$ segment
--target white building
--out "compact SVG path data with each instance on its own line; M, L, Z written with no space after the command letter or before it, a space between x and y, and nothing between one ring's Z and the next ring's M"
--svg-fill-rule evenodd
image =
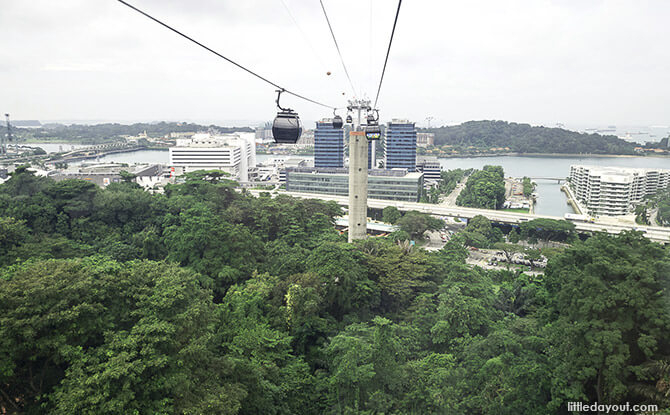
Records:
M256 167L256 160L255 137L254 133L234 133L214 136L207 133L203 134L196 134L191 138L177 139L176 146L169 149L169 162L172 167L179 168L182 173L200 170L217 169L229 173L234 180L245 182L249 180L248 175L249 168Z
M570 175L570 185L576 197L586 208L589 214L614 216L619 215L625 215L633 212L635 206L641 203L645 196L653 194L670 186L670 170L658 169L608 167L572 165Z

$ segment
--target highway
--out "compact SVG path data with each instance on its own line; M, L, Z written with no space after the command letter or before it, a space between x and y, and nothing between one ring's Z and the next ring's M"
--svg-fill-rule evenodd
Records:
M545 218L559 220L565 220L561 217L491 210L413 202L371 199L366 202L370 208L382 209L387 206L394 206L402 211L414 210L438 216L444 216L470 219L478 215L482 215L495 222L517 225L523 222L539 218ZM597 221L592 223L577 221L572 221L576 226L577 231L586 232L607 232L611 234L616 234L626 230L641 230L647 238L655 242L670 243L670 228L664 227L601 223ZM318 199L330 201L334 201L343 206L348 206L348 197L320 194L279 191L279 193L299 198ZM263 191L250 190L251 193L257 195Z

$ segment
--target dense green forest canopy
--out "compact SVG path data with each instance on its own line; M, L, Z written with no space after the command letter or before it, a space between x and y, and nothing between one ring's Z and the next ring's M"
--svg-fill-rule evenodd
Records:
M212 129L224 133L239 131L246 132L252 132L252 128L244 127L223 127L212 125L207 126L190 123L164 122L156 123L141 123L129 124L109 123L90 125L74 124L70 125L56 124L48 124L39 128L14 128L13 133L18 140L75 142L85 144L95 144L122 140L122 136L127 135L134 136L146 132L149 137L163 137L172 132L197 132Z
M576 242L550 259L545 276L468 266L463 238L457 235L439 251L430 252L390 238L372 238L349 245L333 228L334 217L343 213L337 204L264 194L257 198L235 189L235 184L220 174L197 172L186 176L184 183L168 186L164 194L149 194L131 182L115 183L103 189L81 180L52 181L20 168L0 188L0 409L11 414L526 414L567 414L567 401L670 404L670 360L669 251L634 232L613 236L601 234ZM467 231L495 243L504 236L484 217L469 222ZM551 237L571 231L556 224L537 223L520 231L526 236ZM421 221L415 212L405 219L408 230L439 225ZM405 217L390 209L383 213L401 224ZM553 225L550 234L529 235Z
M464 188L456 199L456 204L460 206L488 209L500 209L503 205L505 201L505 186L504 171L502 166L496 166L486 165L480 170L476 170L469 175Z
M585 134L558 128L538 127L527 124L502 121L471 121L456 125L420 130L435 133L435 146L442 146L447 145L460 149L466 149L471 146L475 148L485 149L496 148L509 148L508 152L523 153L593 154L635 154L636 144L627 142L614 136L605 136L597 134Z

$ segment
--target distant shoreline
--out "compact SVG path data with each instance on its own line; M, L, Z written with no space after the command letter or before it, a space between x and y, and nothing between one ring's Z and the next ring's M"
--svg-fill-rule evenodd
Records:
M473 154L467 155L463 154L443 155L437 156L438 159L459 158L493 157L544 157L567 158L630 158L645 157L670 158L670 154L645 154L631 155L609 154L590 154L568 153L491 153L485 154Z

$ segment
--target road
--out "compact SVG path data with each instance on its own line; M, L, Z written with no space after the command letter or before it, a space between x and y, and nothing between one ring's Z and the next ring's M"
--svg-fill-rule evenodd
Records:
M467 175L456 185L455 189L440 202L439 205L444 206L456 206L456 200L464 188L467 180Z
M387 206L394 206L400 210L405 211L414 210L438 216L445 216L470 219L478 215L482 215L496 222L517 225L526 221L539 218L545 218L559 220L563 220L563 217L492 210L461 207L455 207L424 203L373 199L368 199L367 203L369 208L382 209ZM643 231L645 236L652 241L663 243L670 243L670 228L664 227L645 226L605 223L596 221L595 223L572 221L575 225L577 230L583 232L605 232L616 234L626 230L638 230ZM280 191L279 193L295 197L336 201L339 205L348 206L348 197L322 194L306 193L300 193ZM259 192L251 190L252 194Z

